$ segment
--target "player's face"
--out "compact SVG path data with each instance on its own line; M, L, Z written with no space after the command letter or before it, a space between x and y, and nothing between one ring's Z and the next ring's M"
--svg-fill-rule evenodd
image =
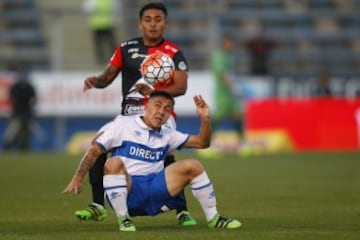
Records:
M159 129L169 118L173 110L173 105L172 101L164 97L160 96L156 96L156 97L151 98L145 106L144 111L144 122L150 127L154 129Z
M142 32L143 32L143 36L145 44L157 43L163 38L163 34L165 29L167 25L166 17L162 11L157 9L149 9L145 11L144 12L142 17L140 20L139 27Z

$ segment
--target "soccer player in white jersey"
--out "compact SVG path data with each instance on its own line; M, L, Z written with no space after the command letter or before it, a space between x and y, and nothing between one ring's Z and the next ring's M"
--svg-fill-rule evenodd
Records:
M241 223L237 220L220 216L217 210L215 193L211 182L201 163L194 159L187 159L175 162L164 169L163 162L168 152L182 147L195 148L205 148L210 145L211 133L211 121L209 107L200 95L193 97L200 123L199 135L191 135L179 132L164 125L171 115L174 105L174 99L165 91L155 91L150 95L148 103L144 107L144 114L135 116L124 116L115 118L104 130L84 155L72 179L63 192L79 194L82 189L82 184L84 177L96 160L99 155L110 150L112 157L107 160L104 169L104 186L107 197L117 216L120 231L137 231L130 216L153 216L178 207L179 201L179 193L189 184L194 196L199 202L204 212L209 227L233 229L241 227Z

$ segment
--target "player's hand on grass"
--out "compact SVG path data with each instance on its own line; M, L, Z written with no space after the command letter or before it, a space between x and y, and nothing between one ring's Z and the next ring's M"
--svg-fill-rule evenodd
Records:
M63 193L69 193L80 194L82 191L82 181L80 179L75 177L76 178L73 178L66 188L61 192Z

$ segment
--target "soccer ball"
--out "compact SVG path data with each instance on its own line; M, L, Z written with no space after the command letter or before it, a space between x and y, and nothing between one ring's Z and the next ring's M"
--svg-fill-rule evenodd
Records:
M174 63L171 57L170 57L164 53L160 52L156 52L147 56L143 61L141 65L140 70L144 80L151 85L161 84L162 85L173 78L175 67Z

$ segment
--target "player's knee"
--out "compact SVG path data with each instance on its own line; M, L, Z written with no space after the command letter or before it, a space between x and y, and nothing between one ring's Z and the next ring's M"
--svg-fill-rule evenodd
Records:
M197 175L203 172L204 170L204 168L200 161L199 161L195 159L187 159L182 161L184 165L184 169L186 169L187 173L193 175Z
M125 174L125 167L123 162L120 158L116 157L114 157L109 159L108 159L106 163L105 162L104 170L104 174Z

